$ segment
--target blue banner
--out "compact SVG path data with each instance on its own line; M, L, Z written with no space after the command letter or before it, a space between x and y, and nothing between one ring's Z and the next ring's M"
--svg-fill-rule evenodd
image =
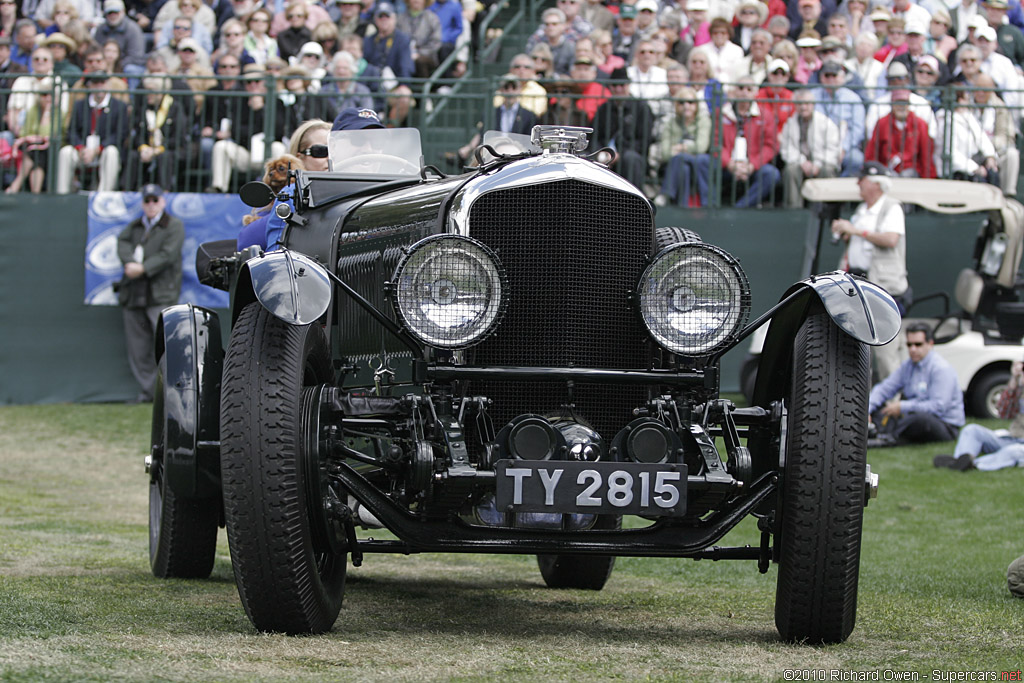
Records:
M187 302L211 308L226 308L229 304L228 293L199 284L195 270L195 256L198 245L204 242L235 238L242 228L242 218L251 210L235 195L180 193L166 193L167 213L182 220L185 230L185 240L182 251L183 283L179 303ZM121 231L133 220L142 215L142 195L136 192L92 192L89 198L88 223L88 237L85 258L85 303L92 305L118 305L117 297L112 288L113 284L121 279L123 268L117 254L117 238Z

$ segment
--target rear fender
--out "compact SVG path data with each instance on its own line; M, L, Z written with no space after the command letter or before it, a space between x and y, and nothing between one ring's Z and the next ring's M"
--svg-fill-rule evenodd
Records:
M332 299L333 288L329 275L322 265L301 253L285 249L263 254L249 260L242 266L237 287L233 318L241 311L240 306L255 299L274 316L291 325L306 325L320 319L327 311Z
M827 313L839 328L852 337L866 344L877 346L890 342L899 332L901 320L895 301L884 289L864 279L855 278L844 272L834 272L812 277L795 284L786 293L772 316L758 367L753 399L755 405L766 406L784 396L789 384L793 340L807 315L809 307L816 299L821 301Z
M164 420L163 468L167 484L176 495L184 497L211 497L220 495L219 430L220 393L223 354L220 323L216 312L190 304L181 304L164 309L159 320L156 333L156 358L163 356L166 367L162 400L163 408L161 416L154 414L154 420Z

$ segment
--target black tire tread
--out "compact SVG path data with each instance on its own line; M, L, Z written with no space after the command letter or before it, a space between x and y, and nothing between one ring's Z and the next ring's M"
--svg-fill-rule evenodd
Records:
M549 588L566 589L601 590L610 577L615 563L615 556L592 556L544 554L537 556L538 566L543 579ZM598 529L621 529L621 516L601 515L594 526Z
M220 499L213 497L201 498L178 496L166 485L161 462L153 464L156 469L150 481L150 564L153 575L159 578L176 578L199 579L209 577L214 567L220 509ZM153 440L166 440L164 432L164 360L160 358L154 407ZM159 530L152 529L152 516L156 512L159 517ZM159 452L167 453L166 443L161 443ZM160 495L159 502L154 501L153 493ZM159 510L152 510L154 504L159 506Z
M657 227L655 233L656 247L656 251L660 252L663 249L674 244L696 242L703 241L699 234L694 231L680 227L670 226Z
M155 577L162 578L182 578L199 579L210 577L215 560L219 512L219 501L215 498L191 498L177 497L168 487L163 487L160 528L156 547L151 549L151 570ZM153 486L162 486L162 479L149 484Z
M317 567L297 450L302 443L300 406L305 364L309 362L318 383L331 379L326 337L318 324L302 327L287 326L256 303L247 306L236 321L225 358L221 407L221 455L225 513L233 568L240 598L247 614L257 630L290 633L320 633L330 630L341 608L347 557L329 557L322 573Z
M788 426L789 442L782 496L780 551L776 607L776 625L783 640L833 644L846 640L855 624L864 497L867 409L870 370L868 348L841 331L830 319L820 304L815 304L795 339Z

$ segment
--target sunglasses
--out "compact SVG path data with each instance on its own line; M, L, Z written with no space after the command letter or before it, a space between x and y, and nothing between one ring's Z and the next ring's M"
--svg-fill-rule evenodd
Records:
M182 30L182 31L191 29L191 26L183 25L175 25L174 27L173 25L173 30Z
M915 73L925 75L935 75L936 72L932 71L928 69L918 68L920 69L915 69Z
M907 342L907 346L910 348L917 347L922 347L926 345L926 342Z
M286 15L287 20L288 19L301 18L305 19L307 15L303 14L293 13Z
M219 65L219 68L228 69L236 69L240 68L240 64L231 64L223 63Z
M157 203L161 200L160 199L159 197L155 197L151 196L144 199L144 203L149 204L153 203Z
M228 33L224 33L225 37L239 37L243 35L243 33L241 32L230 32Z

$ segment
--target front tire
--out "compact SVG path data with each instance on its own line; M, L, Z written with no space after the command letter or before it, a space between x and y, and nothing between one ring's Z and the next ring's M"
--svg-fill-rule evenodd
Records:
M168 444L165 392L175 392L175 387L165 387L166 359L162 356L158 364L157 382L154 397L151 439L151 455L149 497L149 557L152 574L159 578L208 578L214 565L219 517L219 499L212 497L188 497L176 495L168 484L164 468L164 455L175 446Z
M241 602L257 630L298 634L327 632L333 626L342 605L347 555L334 552L320 531L324 526L323 480L313 481L317 474L316 434L309 438L309 411L318 409L310 397L332 377L327 341L320 325L290 326L272 315L256 302L243 309L234 327L225 358L221 407L221 454L225 515L233 568Z
M779 569L775 612L777 629L784 640L817 643L842 643L852 632L855 622L864 500L867 411L870 370L868 347L842 332L817 302L800 328L794 344L792 382L788 405L788 444L781 495L779 531Z
M543 579L548 587L562 589L571 588L589 590L601 590L609 579L615 564L615 556L595 556L542 554L537 556L538 564ZM599 515L593 529L621 529L621 517L613 515Z

